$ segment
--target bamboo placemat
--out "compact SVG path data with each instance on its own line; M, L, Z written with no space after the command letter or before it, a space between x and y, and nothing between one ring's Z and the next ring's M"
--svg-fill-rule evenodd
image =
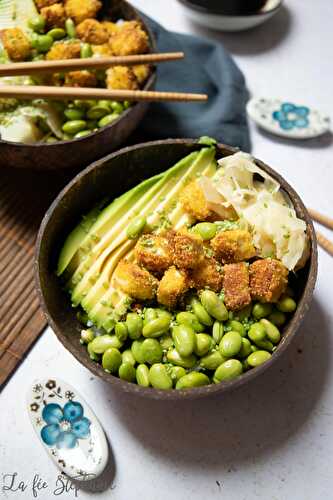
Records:
M46 321L40 309L34 285L33 266L34 245L40 223L47 208L55 196L70 176L66 172L66 179L63 174L40 172L29 172L20 169L10 171L0 170L0 390L22 360L27 352L46 326Z

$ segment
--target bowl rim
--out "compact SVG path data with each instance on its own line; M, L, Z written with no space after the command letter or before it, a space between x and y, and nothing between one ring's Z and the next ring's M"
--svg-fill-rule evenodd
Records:
M240 18L259 17L272 14L279 9L280 9L283 3L283 0L277 0L277 5L276 5L268 10L262 10L265 8L265 4L260 10L246 14L226 14L218 10L214 9L209 9L206 7L194 4L189 0L177 0L187 8L206 15L211 15L226 18ZM270 0L266 0L266 2Z
M83 137L77 138L73 138L69 140L58 140L53 143L40 142L32 143L25 143L14 141L7 141L0 138L0 144L11 146L28 148L32 150L39 147L54 147L62 145L70 144L74 142L84 141L99 134L103 131L110 130L116 125L140 104L140 101L133 103L135 104L121 113L118 118L108 125ZM137 16L142 24L149 37L149 43L150 49L148 53L155 53L157 49L157 45L156 38L152 30L141 14L142 13L126 0L120 0L125 4L130 7ZM152 71L142 90L149 90L155 82L157 78L157 70L155 65L152 65Z
M82 365L99 378L112 384L112 386L125 392L135 394L152 399L177 400L189 400L220 394L244 385L254 379L273 365L285 351L295 336L310 306L317 277L318 263L317 242L314 227L310 216L299 195L281 175L256 157L252 157L257 165L273 176L293 199L294 207L303 213L303 219L306 223L311 249L309 260L309 271L302 295L295 312L284 331L284 336L273 356L262 365L246 372L235 379L227 382L184 390L163 390L142 387L136 384L124 381L119 378L105 372L101 366L88 358L83 358L78 351L72 350L72 345L62 332L55 319L51 316L44 298L43 289L40 278L40 252L46 229L59 203L76 184L81 182L82 178L94 170L101 167L115 157L127 154L140 149L153 147L161 145L172 145L176 144L189 145L197 145L199 140L189 139L167 139L141 143L123 148L104 157L94 162L76 175L59 193L47 211L41 223L36 242L34 258L34 273L37 292L46 319L59 340L63 345ZM219 143L217 147L220 151L230 154L237 152L238 148Z

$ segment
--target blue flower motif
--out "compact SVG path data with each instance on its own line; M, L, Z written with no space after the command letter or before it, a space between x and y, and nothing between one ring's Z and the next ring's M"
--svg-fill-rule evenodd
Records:
M65 404L63 408L58 404L52 403L46 405L43 410L42 417L46 424L41 430L41 437L44 443L51 447L55 445L59 448L75 448L78 439L86 439L90 434L90 427L91 423L89 419L83 416L84 412L82 405L78 402L70 401Z
M290 130L294 128L304 128L308 127L309 123L308 116L310 112L309 108L304 106L297 106L291 103L282 103L280 110L274 111L272 114L273 119L279 122L280 127L284 130Z

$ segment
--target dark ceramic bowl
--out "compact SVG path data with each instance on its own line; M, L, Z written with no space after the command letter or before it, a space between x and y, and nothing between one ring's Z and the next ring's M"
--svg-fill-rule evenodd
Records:
M37 241L35 259L36 280L39 297L47 320L61 342L77 359L81 363L93 373L122 391L153 398L169 400L190 399L222 393L247 383L264 372L282 356L299 328L310 305L317 274L317 250L315 233L311 219L301 199L290 185L276 172L257 159L257 164L277 180L288 194L293 203L298 216L306 222L311 245L311 255L305 268L300 271L297 279L298 301L297 310L283 330L283 338L271 359L261 366L245 373L233 381L184 391L169 390L165 391L141 387L135 384L127 382L106 373L101 366L90 359L85 346L79 343L81 326L76 317L76 313L71 307L69 296L63 292L59 280L55 274L57 258L61 247L70 230L76 225L82 214L88 211L96 202L104 197L118 196L144 179L167 169L189 153L201 147L195 141L188 139L171 139L142 144L122 149L96 162L77 175L60 193L47 212L41 225ZM221 157L233 154L237 149L219 144L217 154Z
M108 126L83 138L47 144L42 143L26 144L11 142L0 140L0 167L7 167L48 170L53 169L77 168L88 165L93 161L111 152L124 143L129 136L137 127L146 112L148 106L148 102L138 102L122 113L120 117ZM124 0L107 0L103 2L103 7L100 17L106 17L112 20L122 19L127 20L140 20L149 37L150 43L150 51L155 53L156 47L155 40L147 25L133 7ZM154 90L156 76L156 70L154 69L142 90Z

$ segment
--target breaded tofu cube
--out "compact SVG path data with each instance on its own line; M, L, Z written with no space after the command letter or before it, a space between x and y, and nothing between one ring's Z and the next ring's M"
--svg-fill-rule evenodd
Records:
M187 276L185 272L177 269L174 265L165 272L158 286L157 295L157 299L158 303L163 305L169 308L175 307L177 303L182 296L188 289L189 285L189 281Z
M60 0L34 0L34 2L39 10L43 8L58 3L62 3L58 1Z
M248 266L243 262L240 263L228 264L224 266L223 286L224 292L224 301L228 310L237 311L243 308L251 303L251 298L249 286L249 277Z
M162 273L172 265L172 249L168 240L166 237L160 235L148 234L144 234L139 239L135 247L135 255L137 263L151 271L157 273Z
M78 37L85 42L97 45L103 44L107 42L109 38L109 34L105 27L100 22L95 19L89 19L84 20L77 26L76 31Z
M123 260L118 263L114 273L114 282L120 287L122 291L126 293L131 297L140 300L152 300L155 296L158 283L155 277L146 270L134 263L124 260Z
M102 2L98 0L65 0L65 9L67 17L72 18L77 25L86 19L91 18L95 18L98 12L102 6Z
M65 81L63 85L73 87L96 87L97 81L96 75L92 72L85 70L81 70L79 71L75 71L69 72L65 74Z
M184 188L180 194L180 201L186 213L190 214L196 219L201 221L208 220L212 216L212 212L209 210L206 199L202 190L195 180L188 184Z
M102 21L101 23L106 30L108 31L109 35L110 36L114 34L118 31L119 27L120 26L115 23L110 21Z
M139 65L135 65L132 67L133 73L134 73L139 84L140 85L142 85L148 78L151 72L151 66L147 64L143 64Z
M278 260L270 258L256 260L249 266L250 284L250 289L252 298L261 302L277 302L284 291L285 292L288 282L288 269Z
M91 44L92 51L94 56L101 56L99 57L111 56L113 55L110 47L108 43L103 44L97 45Z
M220 291L222 287L223 277L222 268L221 264L212 257L205 257L201 264L197 267L191 272L191 286L199 290L204 288L208 288L216 292Z
M210 243L215 253L218 260L223 263L229 263L238 262L250 259L256 255L256 251L252 241L251 235L247 230L235 230L221 231L212 239Z
M80 42L70 42L68 43L60 42L58 43L54 43L49 51L46 55L46 60L58 60L65 59L80 58Z
M136 78L133 71L130 67L122 66L114 66L106 70L106 85L108 89L131 90L138 90L139 86Z
M65 10L62 4L57 3L50 6L42 8L40 12L42 16L45 20L47 28L63 28L65 24L66 17Z
M202 263L204 259L204 251L203 240L199 236L185 232L177 232L170 236L173 247L173 262L178 268L183 269L194 269Z
M118 30L112 35L109 42L113 53L117 56L125 55L145 54L149 49L149 39L147 34L142 28L141 24L137 21L130 21L123 24L119 26Z
M19 28L10 28L2 31L1 36L2 41L4 47L7 52L9 58L13 61L24 61L30 56L31 52L31 44L29 39L23 31Z

